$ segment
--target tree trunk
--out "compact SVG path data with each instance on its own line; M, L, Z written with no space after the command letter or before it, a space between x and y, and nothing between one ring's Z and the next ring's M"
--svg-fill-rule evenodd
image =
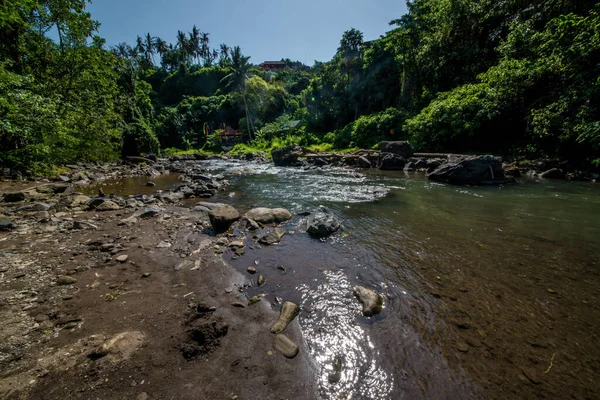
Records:
M247 126L249 134L250 140L253 140L253 133L250 128L250 117L248 108L245 94L243 94L243 102L244 100L246 118Z

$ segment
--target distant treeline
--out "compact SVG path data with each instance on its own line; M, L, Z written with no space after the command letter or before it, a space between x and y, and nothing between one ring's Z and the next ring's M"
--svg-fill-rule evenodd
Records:
M209 35L194 26L190 32L178 31L175 44L145 33L132 45L122 44L109 48L97 34L98 25L86 11L84 0L8 0L0 10L0 164L41 172L54 165L80 161L103 161L170 148L218 148L212 134L225 124L243 132L245 140L267 140L284 135L293 135L304 145L329 143L331 148L370 147L382 139L408 139L422 151L484 152L527 157L559 157L584 165L600 162L600 7L586 1L415 0L408 3L409 13L391 22L392 29L379 39L365 43L361 32L351 29L345 32L333 60L306 68L288 58L280 71L265 71L252 64L239 48L222 44L212 49Z

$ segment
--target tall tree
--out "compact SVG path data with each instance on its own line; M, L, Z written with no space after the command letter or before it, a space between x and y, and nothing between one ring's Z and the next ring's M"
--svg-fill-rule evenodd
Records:
M198 28L194 25L192 30L189 34L189 45L192 54L196 62L196 64L201 56L201 33Z
M227 82L226 85L241 93L244 104L247 126L250 138L252 140L254 136L253 124L251 120L246 97L246 83L249 78L250 65L249 62L250 56L243 56L239 46L235 46L231 52L232 72L225 76L222 80Z

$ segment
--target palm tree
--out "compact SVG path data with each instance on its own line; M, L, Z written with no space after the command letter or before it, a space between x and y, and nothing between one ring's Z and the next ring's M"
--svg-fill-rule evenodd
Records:
M186 36L184 32L180 31L178 31L177 36L177 48L178 48L181 55L182 60L186 62L189 60L190 54L190 46Z
M136 41L136 45L134 49L135 53L134 53L137 58L137 55L144 54L145 52L145 47L143 39L138 35Z
M145 37L145 42L144 44L145 50L146 59L154 65L154 43L153 39L149 33L147 33Z
M241 93L244 103L247 126L250 138L252 140L254 135L253 132L253 125L250 116L246 99L246 82L249 77L250 64L248 62L250 58L242 55L241 50L239 46L235 46L231 52L232 72L225 76L222 80L227 82L226 86L231 87ZM252 130L250 129L252 124Z
M153 44L154 48L161 58L161 61L163 56L169 49L167 42L160 38L161 37L156 37L154 38L154 42Z
M194 25L192 30L193 31L189 33L189 41L192 55L193 55L197 62L198 59L201 55L201 45L200 47L201 41L201 33L198 28Z
M205 64L205 66L210 66L210 60L211 54L209 46L209 33L202 33L202 36L200 40L201 45L200 52L201 55L204 60Z
M221 44L220 47L220 52L219 65L222 67L230 63L230 54L231 50L227 44Z

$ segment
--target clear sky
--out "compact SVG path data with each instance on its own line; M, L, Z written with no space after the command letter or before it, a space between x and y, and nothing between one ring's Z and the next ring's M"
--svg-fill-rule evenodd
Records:
M220 43L225 43L232 47L239 44L244 54L251 56L251 62L257 64L263 61L288 58L312 65L314 60L327 61L334 55L343 32L353 27L363 32L365 41L375 39L391 29L388 23L406 12L405 0L111 0L95 0L86 6L93 18L101 23L100 34L111 46L121 42L134 43L137 35L143 36L148 32L153 36L158 36L170 43L175 43L177 30L189 32L194 24L203 32L210 33L210 48L218 48Z

